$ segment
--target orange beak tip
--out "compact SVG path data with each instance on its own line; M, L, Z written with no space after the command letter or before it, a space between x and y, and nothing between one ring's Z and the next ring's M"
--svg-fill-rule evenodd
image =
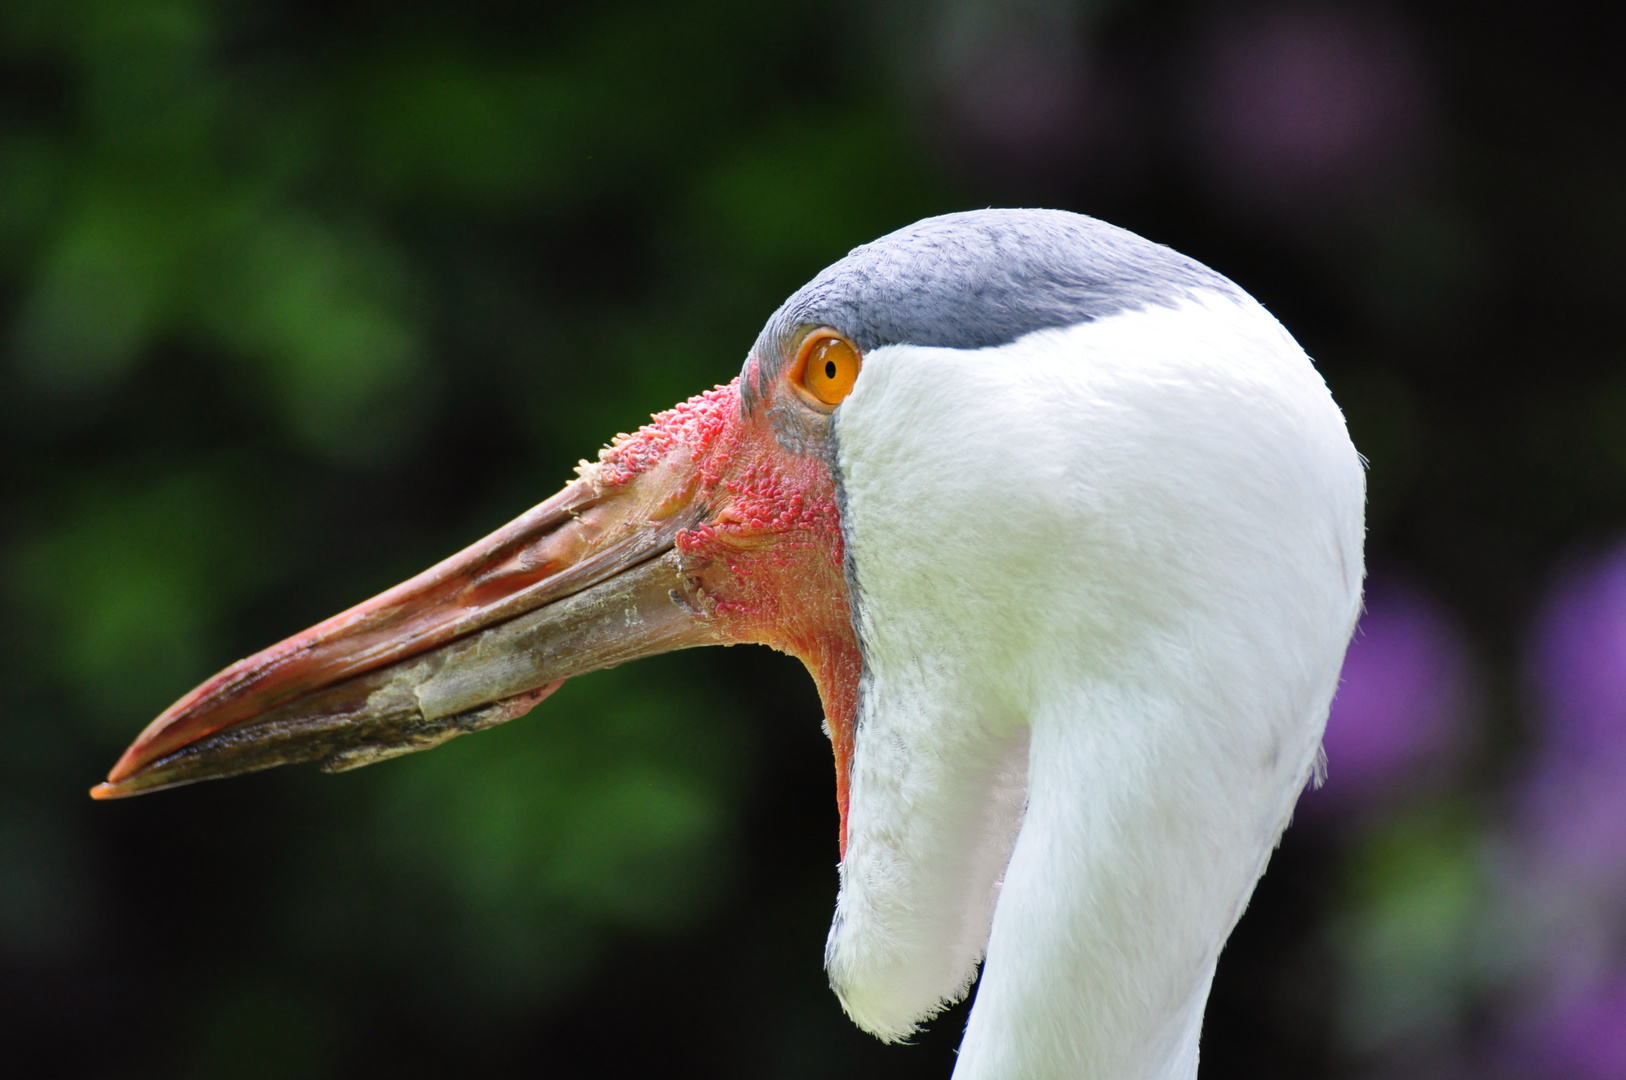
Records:
M95 800L102 801L114 799L121 797L126 793L119 790L114 784L105 782L96 785L89 789L90 797Z

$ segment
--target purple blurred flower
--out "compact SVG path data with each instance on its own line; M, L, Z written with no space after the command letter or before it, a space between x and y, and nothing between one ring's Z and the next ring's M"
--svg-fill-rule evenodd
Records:
M1417 150L1431 113L1422 62L1408 36L1396 25L1353 11L1327 7L1293 7L1227 24L1211 40L1190 89L1191 111L1201 152L1215 177L1243 197L1290 206L1306 195L1350 192L1379 186L1402 174Z
M1531 677L1539 696L1547 752L1578 761L1591 761L1601 756L1616 764L1626 764L1626 548L1625 544L1605 556L1576 567L1561 576L1537 620L1531 658Z
M1536 849L1548 860L1559 859L1590 876L1626 869L1626 548L1625 544L1606 555L1574 566L1559 578L1536 621L1528 665L1540 727L1536 765L1521 794L1520 815Z
M1567 1080L1615 1080L1626 1075L1626 799L1626 546L1625 542L1604 554L1576 562L1558 576L1533 623L1525 667L1537 726L1532 766L1515 792L1512 845L1504 891L1511 913L1507 923L1529 936L1518 989L1508 1004L1510 1037L1502 1050L1512 1075Z
M1561 1004L1522 1032L1511 1056L1516 1072L1526 1075L1567 1080L1619 1080L1626 1075L1626 974L1621 974L1566 995Z
M1615 765L1592 766L1550 758L1544 761L1526 782L1521 793L1519 815L1540 861L1551 866L1562 862L1569 873L1587 879L1615 880L1626 867L1626 779Z
M1465 740L1470 671L1466 641L1451 616L1415 588L1400 581L1379 578L1368 583L1365 611L1345 659L1340 686L1332 707L1325 738L1329 768L1326 795L1341 801L1372 799L1455 759Z

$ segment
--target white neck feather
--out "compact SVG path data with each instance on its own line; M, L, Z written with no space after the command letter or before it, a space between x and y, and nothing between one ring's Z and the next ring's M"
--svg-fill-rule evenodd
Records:
M1258 305L1218 296L1031 335L1001 348L967 351L899 346L875 350L836 422L866 661L841 895L826 957L833 984L856 1022L884 1038L900 1038L968 988L986 948L980 987L955 1076L961 1080L1028 1077L1194 1078L1202 1013L1216 960L1309 776L1360 594L1363 476L1340 415L1303 352Z

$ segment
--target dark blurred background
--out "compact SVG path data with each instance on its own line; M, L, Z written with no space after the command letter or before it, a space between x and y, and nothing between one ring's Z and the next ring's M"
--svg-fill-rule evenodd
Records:
M1095 214L1204 259L1263 300L1317 359L1370 463L1370 601L1329 729L1330 781L1310 794L1221 963L1205 1030L1203 1077L1626 1078L1626 347L1622 343L1626 93L1610 5L1119 0L460 3L6 0L0 15L0 1034L6 1075L48 1077L536 1076L947 1077L965 1010L952 1010L912 1047L883 1047L845 1021L820 969L837 876L832 770L811 682L795 662L760 649L702 650L576 680L523 722L349 776L290 769L110 805L84 795L151 715L213 670L423 568L544 497L614 432L735 373L763 320L789 291L852 246L931 213L989 205L1052 205Z

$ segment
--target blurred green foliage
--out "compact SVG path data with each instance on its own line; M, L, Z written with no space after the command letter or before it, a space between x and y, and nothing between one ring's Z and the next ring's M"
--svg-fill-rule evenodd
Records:
M1485 929L1493 792L1526 740L1512 665L1525 617L1556 554L1626 520L1626 361L1616 323L1625 221L1614 61L1578 12L1525 9L1507 23L1435 3L1402 4L1430 62L1441 137L1425 168L1368 199L1265 210L1209 184L1188 144L1197 43L1242 9L1199 0L1013 6L1012 20L1076 34L1107 117L1082 151L1053 168L956 131L977 73L949 63L1000 30L1001 5L675 2L12 0L0 7L0 935L0 1029L29 1076L482 1075L947 1075L961 1012L942 1018L917 1048L883 1049L845 1023L818 966L834 890L835 816L812 686L795 664L744 650L682 654L575 681L520 723L342 778L295 770L95 808L82 795L147 718L214 669L412 574L546 496L610 435L736 372L762 321L793 288L851 246L931 213L997 203L1048 203L1097 214L1193 253L1258 294L1316 356L1369 459L1373 564L1406 566L1463 615L1489 672L1487 722L1466 774L1388 821L1291 832L1220 970L1204 1046L1204 1075L1349 1075L1425 1028L1472 1026L1501 955Z
M658 935L688 926L728 889L748 739L737 711L685 678L682 665L665 662L626 672L580 678L554 696L556 707L537 723L500 728L489 738L460 740L432 755L360 779L360 803L306 855L311 861L290 877L290 908L302 912L297 933L309 948L352 955L369 952L383 965L402 965L427 999L453 1011L515 1012L559 993L593 961L609 930ZM409 906L390 903L391 896L412 896Z
M7 568L20 615L40 632L32 641L38 673L48 673L83 703L86 722L108 725L96 734L110 743L125 739L132 724L161 710L173 696L173 687L208 665L214 654L208 640L231 605L271 583L264 536L272 522L253 520L265 509L243 495L228 468L206 466L135 482L88 477L82 490L59 492L44 513L49 522L17 548Z
M1483 842L1465 806L1434 806L1387 824L1381 831L1364 838L1347 867L1350 894L1345 912L1332 930L1351 983L1345 992L1341 1009L1346 1038L1356 1047L1367 1051L1461 1023L1466 1000L1487 981L1488 953L1496 944L1473 939L1487 903Z

